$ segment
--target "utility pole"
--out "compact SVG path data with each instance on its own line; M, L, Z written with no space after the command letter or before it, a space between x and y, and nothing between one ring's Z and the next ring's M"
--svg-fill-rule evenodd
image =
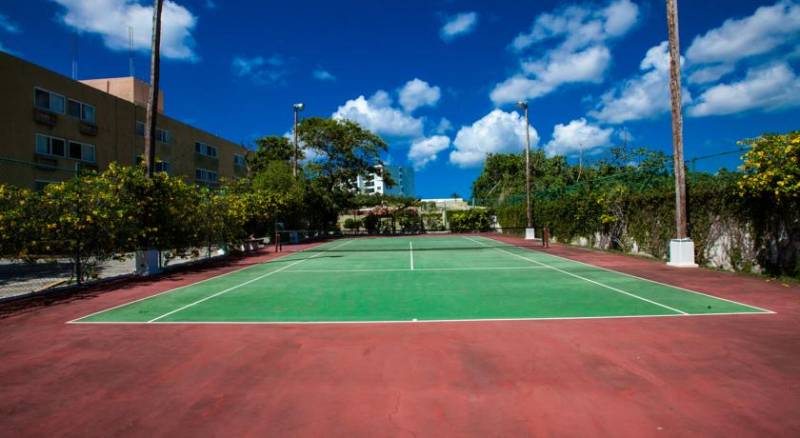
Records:
M299 150L298 127L299 112L304 110L304 103L298 103L293 105L294 119L294 127L293 131L294 135L294 155L292 171L293 171L293 176L296 177L298 173Z
M146 117L144 135L144 150L147 178L152 178L154 173L156 152L157 109L159 92L160 66L161 19L163 7L163 0L154 0L153 13L153 25L151 43L151 57L150 86L146 110ZM160 271L160 252L157 248L147 247L136 252L135 258L138 273L145 275L155 274ZM145 211L146 223L150 221L149 216ZM148 235L147 242L153 242ZM129 42L131 35L129 32Z
M682 119L680 50L678 28L678 21L677 0L666 0L670 65L670 88L672 112L673 152L674 167L676 210L675 214L677 237L670 242L670 265L684 267L693 267L697 266L694 262L694 244L688 236L687 227L686 196L685 169L683 149Z
M525 236L526 240L530 240L535 239L535 232L533 226L532 214L531 183L530 141L529 114L529 106L527 101L518 101L517 106L524 111L525 118L526 138L525 161L526 185L526 229Z
M161 18L163 6L163 0L154 0L153 23L153 28L151 44L151 68L149 96L146 109L146 127L144 135L144 147L146 168L147 176L151 178L154 172L157 120L157 104L159 92L160 65Z

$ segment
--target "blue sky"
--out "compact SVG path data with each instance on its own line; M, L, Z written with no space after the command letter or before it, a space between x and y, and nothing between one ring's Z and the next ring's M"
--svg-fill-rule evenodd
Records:
M265 2L209 0L176 0L165 5L162 80L167 114L237 142L251 143L258 135L285 135L291 128L293 102L305 102L307 109L302 115L350 118L381 134L390 144L390 162L417 166L417 195L424 197L448 196L455 192L467 197L486 153L517 151L524 146L524 123L512 102L527 98L536 146L574 158L581 148L586 157L598 157L626 133L632 144L671 151L671 140L666 73L666 30L664 1L626 0L576 1L495 1L435 0L395 2L341 1ZM686 157L702 156L736 148L736 140L761 134L796 129L800 114L800 3L796 0L768 1L716 0L693 2L679 2L681 44L684 68ZM7 0L0 3L0 49L69 76L76 45L79 79L128 75L128 26L133 26L136 76L147 78L150 0ZM736 166L736 155L702 162L699 167Z

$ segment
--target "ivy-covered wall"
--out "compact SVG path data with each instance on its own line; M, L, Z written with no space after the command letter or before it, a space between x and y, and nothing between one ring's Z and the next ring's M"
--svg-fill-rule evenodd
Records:
M702 265L731 270L800 277L800 131L782 135L766 135L742 142L748 149L742 157L744 165L736 172L721 170L715 173L689 172L687 179L687 204L690 237L695 241L696 261ZM537 229L547 225L554 240L664 259L668 257L669 240L675 236L675 215L674 180L670 174L666 157L651 152L638 150L638 165L620 164L627 156L616 162L601 162L588 172L591 178L575 181L575 168L564 168L559 156L549 159L542 157L538 176L551 183L539 183L534 190L534 224ZM492 206L500 224L506 232L521 233L525 225L525 197L517 193L496 198L482 204ZM485 170L475 185L497 191L503 180L491 181ZM560 167L561 179L556 179L555 167ZM521 179L507 172L503 178Z

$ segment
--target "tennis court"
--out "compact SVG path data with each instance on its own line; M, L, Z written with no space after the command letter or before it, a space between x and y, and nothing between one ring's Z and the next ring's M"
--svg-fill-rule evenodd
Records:
M454 321L487 320L694 316L704 315L772 313L765 309L663 284L480 236L445 235L428 237L354 238L328 242L307 250L108 309L71 321L78 323L336 323Z

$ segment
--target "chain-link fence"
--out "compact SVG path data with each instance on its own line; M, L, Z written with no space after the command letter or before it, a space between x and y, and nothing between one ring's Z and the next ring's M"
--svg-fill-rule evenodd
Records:
M81 283L89 283L137 274L137 258L135 252L120 253L111 258L101 260L90 256L82 259L78 267L75 257L61 256L54 254L36 256L27 260L0 258L0 300L61 287L76 285L78 281L78 268L81 272ZM215 244L210 246L179 251L173 250L159 251L159 268L163 270L224 256L228 252L220 245ZM266 243L269 239L261 240Z

